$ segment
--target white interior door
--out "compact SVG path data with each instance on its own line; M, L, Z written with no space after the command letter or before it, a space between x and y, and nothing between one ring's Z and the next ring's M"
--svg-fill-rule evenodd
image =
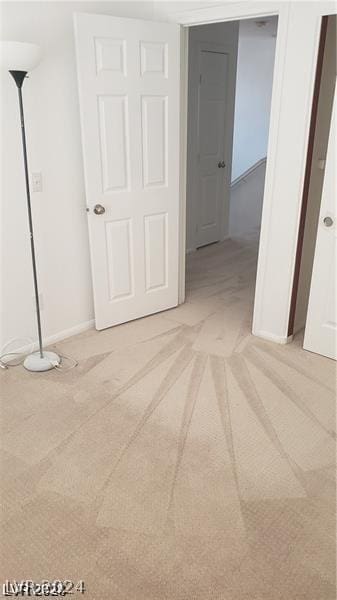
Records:
M201 49L200 56L200 75L198 121L199 186L197 212L197 247L218 241L221 237L222 210L225 203L225 171L226 167L225 152L225 125L226 103L227 55L219 51Z
M304 342L305 349L337 360L337 300L336 296L337 266L336 256L337 246L337 229L336 225L337 207L337 185L336 176L337 154L336 150L337 130L337 97L335 84L335 90L333 111L327 152L320 213L311 284Z
M104 15L76 14L75 19L75 31L85 177L96 327L101 329L175 306L178 302L179 158L179 90L180 34L178 25L113 17Z

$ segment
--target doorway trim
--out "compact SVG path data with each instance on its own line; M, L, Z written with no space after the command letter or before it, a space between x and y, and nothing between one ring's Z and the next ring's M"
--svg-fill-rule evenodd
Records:
M300 211L300 196L303 185L312 96L320 30L321 18L331 4L323 1L319 6L303 7L286 2L240 2L178 12L173 16L173 20L182 25L181 82L181 134L182 138L180 163L181 199L181 216L179 278L179 303L185 300L186 198L187 136L188 37L188 27L210 23L265 17L277 15L278 22L270 119L266 174L254 305L253 328L254 335L280 343L291 342L292 336L288 337L288 322L295 262L295 252L298 234L298 223ZM310 68L303 71L305 106L302 102L302 120L297 141L299 148L298 165L288 186L294 196L294 203L288 229L285 233L288 256L282 256L284 273L281 284L286 290L281 299L275 274L280 267L273 260L277 254L275 234L275 222L277 225L280 199L275 191L279 184L280 172L285 166L278 168L277 162L286 151L282 137L281 109L284 101L285 78L294 67L289 66L289 52L288 45L290 28L293 42L293 23L289 26L290 12L296 24L309 15L310 25L307 29L305 42L309 48L310 56L306 56L307 63L311 60ZM274 294L281 306L275 308L270 301ZM270 285L271 273L274 273L275 285ZM282 222L280 222L278 236L282 235Z

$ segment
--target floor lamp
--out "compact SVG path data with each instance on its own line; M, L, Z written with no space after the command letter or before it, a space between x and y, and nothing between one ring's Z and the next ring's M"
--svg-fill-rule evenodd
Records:
M60 362L60 358L56 353L43 350L40 310L35 249L31 206L28 165L26 139L22 92L22 87L27 74L39 63L41 56L41 51L39 46L35 44L10 41L5 41L1 43L1 50L0 59L2 67L6 68L13 78L17 87L19 106L24 166L29 230L33 273L38 335L39 350L28 355L24 361L24 367L30 371L46 371L56 367Z

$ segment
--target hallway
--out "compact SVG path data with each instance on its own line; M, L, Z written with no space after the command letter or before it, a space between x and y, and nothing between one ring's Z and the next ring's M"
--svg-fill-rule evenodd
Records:
M59 351L80 361L77 369L33 375L20 367L3 372L2 443L3 518L2 533L2 579L84 579L87 600L334 600L335 508L335 363L302 350L300 337L288 346L279 346L251 336L251 329L257 250L256 234L204 247L188 256L186 303L175 309L99 332L93 329L56 345Z

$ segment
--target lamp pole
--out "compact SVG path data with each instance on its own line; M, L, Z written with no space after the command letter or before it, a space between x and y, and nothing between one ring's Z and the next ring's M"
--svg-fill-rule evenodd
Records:
M34 286L38 333L39 349L40 358L43 358L42 336L39 297L37 274L34 238L32 217L30 191L29 180L26 137L22 93L22 87L24 80L27 75L26 71L9 70L10 73L15 81L18 91L20 114L21 126L22 142L24 163L26 192L30 239Z
M41 55L41 49L37 44L15 41L5 41L0 41L0 67L5 69L9 72L15 83L18 90L22 143L24 163L26 193L32 264L38 334L38 343L39 351L30 353L26 356L23 365L27 370L35 372L47 371L59 366L61 362L61 358L55 352L43 350L40 311L36 257L33 228L33 220L31 204L26 137L22 89L23 83L28 73L38 65Z

